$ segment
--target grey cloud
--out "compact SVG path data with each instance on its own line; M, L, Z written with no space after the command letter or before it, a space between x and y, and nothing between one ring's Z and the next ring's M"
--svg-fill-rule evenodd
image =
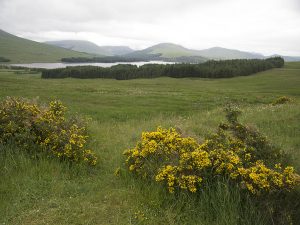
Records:
M275 53L279 48L282 53L295 52L300 53L300 42L297 38L300 34L299 26L300 22L300 0L251 0L165 0L132 0L128 1L120 0L53 0L49 1L41 0L0 0L0 28L12 33L37 40L42 40L84 38L102 44L128 44L132 46L142 47L155 43L168 41L186 45L190 47L199 48L211 47L217 45L267 53Z

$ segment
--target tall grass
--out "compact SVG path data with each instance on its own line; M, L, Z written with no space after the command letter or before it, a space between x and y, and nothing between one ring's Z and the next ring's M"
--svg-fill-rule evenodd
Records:
M179 80L168 78L145 80L124 81L102 80L95 81L88 80L82 81L67 79L63 81L41 80L38 75L27 74L17 75L10 71L0 72L0 98L9 95L15 96L34 97L39 96L41 103L59 97L68 107L72 113L77 112L82 116L93 118L89 124L90 147L96 151L99 157L99 164L94 168L64 163L41 156L31 156L14 146L14 143L0 147L0 224L155 224L206 224L227 225L254 224L273 224L277 217L272 214L272 209L240 191L225 181L220 181L206 188L196 196L182 192L177 195L168 194L158 183L145 182L131 175L123 169L123 151L134 146L142 131L152 131L159 125L166 127L176 126L186 134L201 140L210 133L214 132L217 124L225 118L221 106L230 101L240 101L243 111L241 119L243 123L250 123L256 126L276 144L293 156L293 163L299 173L300 168L299 141L300 84L299 71L279 69L258 74L254 76L224 80L183 79ZM300 189L293 195L289 196L289 202L286 206L290 211L296 225L300 219L299 198ZM276 98L285 94L294 99L294 103L278 106L271 106L270 103ZM114 176L117 167L121 167L120 176ZM288 213L281 224L288 224Z

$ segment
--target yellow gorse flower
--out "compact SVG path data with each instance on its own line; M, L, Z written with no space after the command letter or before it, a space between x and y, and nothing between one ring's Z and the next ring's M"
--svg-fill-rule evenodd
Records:
M87 134L86 126L82 125L81 121L77 119L68 119L65 117L66 107L61 102L57 100L50 102L48 106L42 106L32 101L30 101L20 98L13 98L9 97L0 103L0 143L5 143L10 140L14 140L22 147L26 149L32 144L39 146L41 151L44 151L56 157L76 162L86 162L91 165L95 165L97 161L97 158L91 150L86 150L85 146L88 138Z
M203 184L203 180L209 180L219 176L223 176L227 177L233 181L239 183L241 187L253 194L257 194L283 189L292 189L296 184L295 173L293 167L282 168L279 163L271 167L266 166L263 161L254 159L253 154L253 148L247 145L238 139L231 138L227 138L221 133L216 134L206 140L201 144L197 143L195 139L188 137L182 137L174 128L166 129L159 127L153 132L143 132L140 140L135 147L124 152L129 171L136 173L143 177L149 177L166 185L169 192L172 193L176 190L181 189L196 192Z

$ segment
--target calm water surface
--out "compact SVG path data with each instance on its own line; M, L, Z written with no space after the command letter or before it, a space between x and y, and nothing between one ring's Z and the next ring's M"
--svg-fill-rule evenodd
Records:
M11 64L9 65L16 66L31 68L41 68L48 69L63 68L71 66L86 66L90 65L92 66L109 67L120 64L130 64L140 66L146 64L173 64L173 62L154 61L151 61L147 62L125 62L107 63L39 63L21 64Z

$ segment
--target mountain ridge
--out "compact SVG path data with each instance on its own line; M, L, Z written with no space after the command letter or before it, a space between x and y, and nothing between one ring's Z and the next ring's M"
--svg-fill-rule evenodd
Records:
M244 51L234 49L230 49L221 47L213 47L208 49L198 50L197 52L204 57L212 59L252 59L256 58L257 59L261 59L266 58L265 56L259 53L255 53Z
M11 63L42 62L56 62L61 61L62 58L85 58L115 56L120 56L126 58L138 59L147 61L152 60L162 60L176 62L196 63L211 60L242 59L252 59L256 58L261 59L274 56L281 56L287 61L300 61L300 56L284 56L276 54L269 56L265 56L259 53L250 52L220 47L214 47L200 50L190 49L177 44L167 42L157 44L141 50L134 50L127 46L99 46L92 42L83 40L74 40L50 41L42 43L19 37L9 33L0 29L0 57L10 60Z
M185 47L181 45L170 43L160 43L149 47L145 49L139 50L127 55L132 56L137 56L150 54L154 55L158 54L162 57L170 58L175 57L179 57L183 56L190 57L195 56L202 57L208 59L220 60L222 59L226 60L227 59L253 59L255 58L262 59L267 57L259 53L254 53L220 47L214 47L206 49L200 50L190 49Z
M111 56L127 54L134 51L134 50L127 46L100 46L92 42L84 40L59 40L57 41L50 41L44 42L44 43L64 48L87 53L92 54L96 54L99 56Z

